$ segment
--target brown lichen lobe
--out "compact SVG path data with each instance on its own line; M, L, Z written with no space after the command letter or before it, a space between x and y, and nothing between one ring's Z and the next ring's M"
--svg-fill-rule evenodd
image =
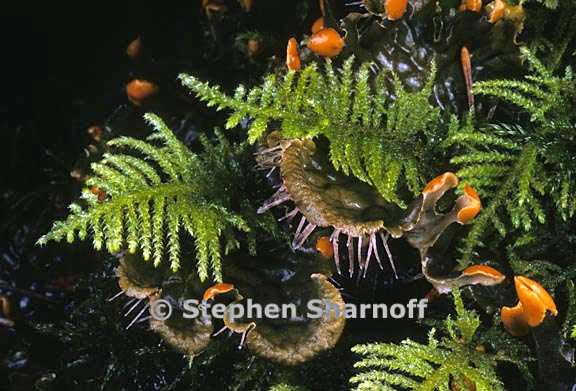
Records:
M213 325L212 320L208 317L199 317L192 319L187 319L183 318L182 313L174 314L167 320L163 321L151 318L150 323L150 329L156 332L170 345L181 352L190 356L194 356L202 351L208 346L213 330ZM152 306L156 300L160 299L160 295L155 295L149 300Z
M246 342L249 349L266 358L285 365L296 365L308 361L322 351L333 348L339 339L345 326L344 309L344 302L339 292L327 279L323 274L311 274L314 297L337 305L340 310L340 316L336 316L333 312L331 316L318 319L310 319L299 322L295 321L280 325L271 324L264 322L258 322L255 328L248 334Z
M298 224L293 243L293 248L297 249L302 247L308 238L317 227L334 228L330 239L333 245L334 260L339 273L340 269L339 245L341 233L347 237L346 246L348 251L349 273L354 274L356 259L360 270L366 272L373 255L382 269L377 237L381 240L394 272L395 268L387 244L388 236L399 237L403 235L398 223L403 212L398 206L386 202L373 187L355 178L344 175L336 171L326 158L326 151L319 150L312 139L298 139L284 140L278 139L278 134L273 132L268 138L268 148L261 150L257 156L258 163L265 168L280 169L282 184L278 190L257 212L262 213L273 207L288 201L294 202L296 208L279 220L292 219L300 212L302 216Z
M120 264L116 270L116 274L118 278L118 284L120 288L126 296L138 299L145 299L157 293L161 284L161 272L155 268L150 263L144 262L135 255L128 254L122 257Z
M335 227L345 234L355 236L369 235L386 227L384 220L386 202L372 187L338 173L316 156L316 145L311 139L294 140L283 150L280 168L284 186L298 208L307 218L310 223L320 227Z
M489 266L481 264L472 265L464 270L459 274L440 277L433 276L429 273L428 264L431 258L427 257L422 263L422 268L425 278L433 285L435 290L441 294L449 293L453 289L465 286L475 285L490 286L498 285L505 280L505 276L497 270Z

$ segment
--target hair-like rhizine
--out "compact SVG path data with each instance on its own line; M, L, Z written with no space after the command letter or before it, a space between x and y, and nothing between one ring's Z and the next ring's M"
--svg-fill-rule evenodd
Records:
M156 269L149 263L143 262L138 256L131 254L126 254L120 259L120 264L116 270L116 275L118 278L118 284L121 290L116 294L107 300L111 302L123 296L128 297L129 301L125 303L123 308L128 310L124 313L124 317L128 317L132 313L136 314L126 327L127 330L137 323L149 319L149 316L144 316L150 306L149 300L159 293L162 279L162 272Z

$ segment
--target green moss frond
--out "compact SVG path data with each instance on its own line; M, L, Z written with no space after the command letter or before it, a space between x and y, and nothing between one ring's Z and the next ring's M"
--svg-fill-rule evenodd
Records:
M456 318L445 320L443 327L445 337L438 339L434 328L430 333L427 344L421 344L408 339L399 344L375 343L355 346L351 350L363 357L355 366L361 372L350 380L359 391L376 390L385 390L390 391L407 389L412 390L450 390L455 382L462 389L467 389L466 382L474 384L477 390L493 391L504 390L502 382L498 379L495 368L500 358L496 355L480 351L475 348L478 341L477 332L480 322L478 315L472 311L465 309L459 291L454 291Z
M463 181L469 183L478 190L485 206L482 212L475 221L464 245L463 258L469 259L474 248L480 243L487 228L495 227L503 236L508 230L502 220L502 209L506 212L513 227L529 231L535 222L544 223L545 214L539 198L544 192L544 184L541 174L543 169L536 146L532 144L522 145L513 138L506 136L518 130L511 127L501 126L492 126L477 130L468 122L461 130L449 136L449 142L461 148L461 154L452 158L451 163L459 166L458 175Z
M576 163L573 152L576 142L576 116L567 108L576 96L576 89L570 68L563 77L555 75L548 69L527 49L522 49L532 72L522 80L494 80L475 83L474 93L495 96L519 107L532 118L532 124L527 127L501 124L488 126L476 130L470 121L456 131L451 130L445 145L454 146L459 150L450 161L459 167L458 175L477 189L482 197L485 208L474 224L464 245L463 258L468 259L488 229L495 228L503 237L512 228L528 232L537 224L542 224L550 213L543 202L547 196L555 201L556 210L552 214L558 213L565 221L576 216L576 199L572 196L576 190ZM509 219L501 219L507 215Z
M479 81L474 83L473 90L474 94L492 96L502 99L521 108L530 115L532 120L541 123L546 123L551 112L563 111L567 104L565 92L566 88L571 88L572 80L571 72L567 72L564 77L560 77L553 75L535 55L531 51L526 48L521 48L521 51L528 64L532 72L525 76L523 80L497 80Z
M434 67L425 87L417 92L407 92L396 76L392 75L394 82L394 99L388 99L389 88L385 82L387 75L381 73L373 77L370 70L370 64L362 64L354 71L354 58L348 58L340 69L335 69L329 59L326 63L321 71L316 64L309 65L300 72L289 72L283 76L269 75L261 86L253 88L248 92L243 86L238 87L233 97L226 95L216 86L211 86L189 75L180 75L181 82L209 106L232 111L225 127L230 128L237 126L242 118L252 119L248 132L249 142L254 143L267 133L271 125L279 126L284 137L291 138L325 136L330 143L330 158L336 168L375 186L387 200L403 205L403 201L398 196L398 189L403 185L417 195L421 189L426 166L423 157L436 136L440 114L439 109L430 105L429 100L435 75Z
M519 339L510 335L502 325L500 315L496 313L492 326L488 329L478 334L478 342L488 350L496 353L497 361L510 363L516 366L522 375L526 383L526 390L534 390L535 386L535 381L534 376L531 371L530 366L536 360L530 351L530 347Z
M107 198L102 201L87 189L83 191L84 207L74 203L66 220L55 223L51 231L38 240L38 244L65 239L71 243L77 238L83 241L91 230L95 249L105 248L113 254L125 247L131 252L141 251L145 260L152 259L157 266L167 258L173 270L180 269L180 232L185 231L195 238L199 276L203 281L211 274L215 280L221 280L221 262L220 249L222 236L233 229L247 231L248 227L242 218L230 210L230 202L223 193L218 191L217 181L225 179L232 174L224 161L231 153L229 144L221 142L219 146L214 146L203 140L207 153L197 155L191 152L176 137L160 118L149 113L145 117L156 131L145 141L124 137L109 141L109 145L115 149L131 151L131 154L114 153L105 155L101 161L92 165L94 175L87 182L87 186L94 186L106 193Z

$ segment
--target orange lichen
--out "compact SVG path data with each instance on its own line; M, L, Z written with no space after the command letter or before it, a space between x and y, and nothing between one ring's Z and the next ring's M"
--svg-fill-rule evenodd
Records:
M540 324L543 320L547 311L550 311L555 317L558 313L557 309L553 299L550 295L538 282L522 276L517 276L515 279L515 286L518 297L524 308L528 325L534 327Z
M292 71L297 71L301 69L301 63L300 56L298 50L298 44L295 38L290 38L288 42L286 53L286 64L288 69Z
M313 24L311 28L312 34L314 34L324 29L325 28L324 23L324 19L323 17L319 17Z
M457 203L460 208L457 215L457 221L461 224L465 224L473 220L480 211L481 207L482 207L479 195L472 187L466 184L464 187L464 192L465 194L458 199Z
M130 101L137 106L141 106L146 100L155 95L158 91L158 87L153 83L149 81L142 79L134 79L127 84L126 89L127 96Z
M207 301L213 299L218 295L230 292L235 289L234 285L233 284L225 283L218 283L206 289L206 290L203 295L203 301Z
M489 13L489 19L490 23L495 23L497 22L504 17L506 9L507 4L502 0L495 0L490 6L490 7L487 6L486 8Z
M326 28L319 31L311 36L308 42L308 48L315 53L323 57L334 57L340 54L345 44L344 41L338 32L332 28Z
M515 28L514 41L515 43L518 34L523 31L526 14L522 5L523 4L511 5L505 0L495 0L487 5L485 8L489 22L494 24L504 20L512 24Z
M252 8L253 4L253 0L242 0L241 5L242 3L242 7L246 12L250 12Z
M460 11L465 11L480 12L482 7L482 0L463 0L459 8Z
M547 311L550 311L555 317L558 313L556 306L553 299L550 295L538 282L523 276L517 276L515 279L515 288L519 301L515 307L502 307L501 312L501 318L506 329L514 336L522 336L527 334L530 327L535 327L539 325L543 322Z
M461 49L461 64L464 76L467 94L469 108L471 111L474 107L474 96L472 92L472 71L471 60L469 51L465 45Z
M505 18L511 21L516 22L522 22L525 18L525 12L522 6L523 5L507 5L505 8L505 12L504 14Z
M501 307L501 318L504 326L512 336L524 336L528 334L530 328L526 320L524 309L521 302L518 302L515 307Z
M505 276L497 270L489 266L485 265L473 265L463 270L463 274L468 276L475 275L481 275L497 280L503 280Z
M141 39L142 38L138 37L137 38L130 42L130 43L127 47L126 52L127 56L133 60L134 60L139 57L141 51L142 43Z
M459 180L457 176L451 172L447 172L429 181L421 193L426 193L435 192L447 185L450 189L459 185Z
M392 21L400 19L405 13L408 5L408 0L386 0L385 4L385 8L387 19Z
M105 201L107 196L106 192L99 188L95 186L91 186L93 187L90 187L90 192L95 195L96 195L99 202L101 202Z
M455 288L463 286L472 285L493 286L502 283L506 277L501 273L495 269L486 265L473 265L467 268L457 277L432 277L427 270L427 262L423 262L423 272L428 281L434 286L434 290L441 294L449 292Z
M332 258L334 254L333 246L328 236L321 236L316 242L316 250L326 258Z
M466 195L476 202L481 202L480 198L476 190L467 184L466 184L464 188L464 191Z
M226 12L227 8L223 2L222 0L202 0L202 6L204 10L208 17L212 17L216 14Z

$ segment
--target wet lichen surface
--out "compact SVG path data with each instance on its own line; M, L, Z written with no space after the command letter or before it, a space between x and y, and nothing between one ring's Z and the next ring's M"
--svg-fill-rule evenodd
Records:
M101 19L98 28L81 17L52 22L3 17L2 32L23 31L8 47L12 59L5 102L0 103L0 127L4 138L0 238L0 390L282 390L477 389L482 383L475 374L492 374L506 390L572 390L576 385L574 332L576 328L575 267L576 223L567 206L574 197L561 195L564 188L573 189L574 117L556 118L543 134L529 135L511 125L537 123L515 106L472 94L470 82L524 76L521 45L546 54L557 70L574 63L574 29L567 29L563 37L550 21L562 14L576 15L574 5L562 2L554 9L534 1L522 6L496 0L475 12L475 2L453 3L352 1L203 0L164 15L144 9ZM118 152L106 142L124 136L142 140L158 131L158 123L143 114L154 113L210 175L193 171L190 181L204 194L189 199L230 219L217 229L217 250L206 246L206 271L201 267L202 242L191 232L155 238L165 222L153 223L149 250L127 241L116 249L110 231L104 230L102 250L94 250L91 229L84 241L36 244L55 222L69 215L68 207L84 190L94 207L117 199L113 189L87 182L101 158ZM301 311L308 300L320 299L343 305L408 303L409 299L430 299L425 319L260 319L247 317L234 321L211 318L158 320L149 318L147 309L159 299L171 301L180 315L182 299L200 299L210 293L211 303L297 303ZM568 179L552 185L550 195L536 183L506 182L503 188L535 189L520 205L541 201L527 230L516 229L531 216L512 214L511 231L503 233L506 217L495 212L513 197L478 180L480 195L464 181L489 152L487 176L497 177L495 165L517 164L503 156L505 148L521 151L518 167L533 155L546 157L541 165L510 173L538 178L566 169ZM303 104L269 106L256 115L239 105L214 111L204 103L216 97L193 85L182 73L217 85L232 96L236 85L259 86L267 73L285 78L287 66L296 77L309 77L309 83L294 91L294 101L309 93ZM364 116L352 113L347 131L338 136L338 119L327 120L331 103L319 103L314 88L315 72L331 74L322 57L330 57L336 74L343 79L350 56L355 57L351 109L361 113L365 105L379 105ZM420 105L431 104L422 131L402 131L402 104L428 85L432 93ZM391 159L380 183L369 171L383 162L369 159L374 150L366 143L356 149L349 144L353 139L379 141ZM499 131L479 139L489 147L463 144L475 139L465 122L475 120L477 128L503 123ZM423 344L436 338L440 345L413 357L415 372L403 367L410 356L407 339ZM446 388L421 388L429 372L447 365ZM356 91L385 89L370 102L361 101ZM370 130L388 126L390 137L372 140ZM380 377L391 368L411 379L407 381ZM388 122L369 116L389 103ZM158 182L172 184L169 171L159 172ZM476 235L474 219L491 228ZM297 44L286 59L286 44L295 36ZM472 361L450 367L450 356ZM325 89L325 96L339 103L336 90ZM573 79L570 94L567 103L576 103ZM264 136L245 142L262 128ZM242 113L233 122L228 109ZM457 307L460 295L460 291L467 309ZM482 212L497 217L484 222ZM495 142L495 136L518 138ZM534 147L513 144L524 139ZM453 158L464 151L473 157ZM175 183L186 183L186 172ZM231 121L234 129L221 131ZM119 230L130 236L128 225Z

